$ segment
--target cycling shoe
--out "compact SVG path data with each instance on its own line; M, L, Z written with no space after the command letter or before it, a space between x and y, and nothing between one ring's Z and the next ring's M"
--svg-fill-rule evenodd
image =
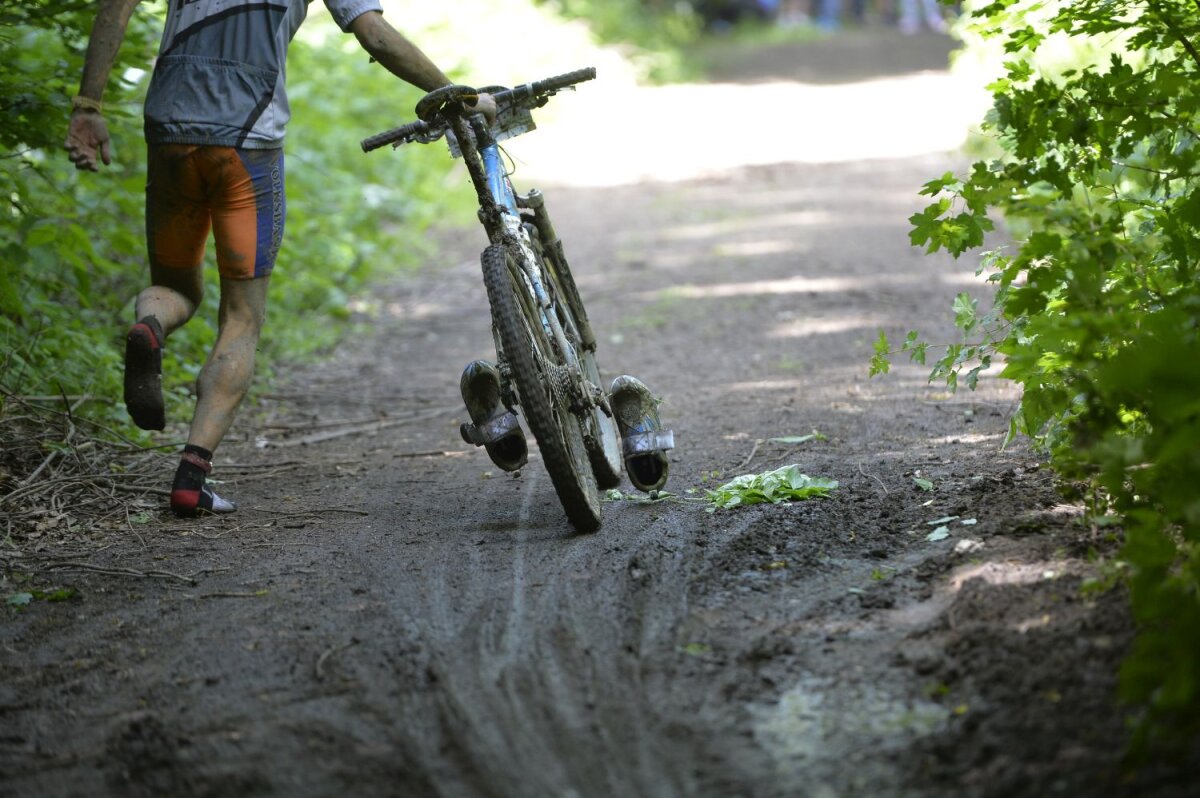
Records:
M483 446L495 465L505 471L517 471L528 461L528 451L525 436L515 413L505 407L502 401L499 374L495 365L487 361L477 360L467 365L460 379L460 390L472 423L461 425L460 432L465 442L478 446Z
M615 378L610 391L610 401L620 433L626 471L634 487L643 492L657 491L664 486L668 478L669 464L665 452L674 448L673 431L663 431L657 410L658 402L647 387L635 377L624 375Z

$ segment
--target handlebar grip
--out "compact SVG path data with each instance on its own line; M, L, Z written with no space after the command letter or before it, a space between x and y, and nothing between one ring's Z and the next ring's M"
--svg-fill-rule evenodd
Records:
M415 135L428 133L428 125L423 121L419 120L372 136L360 141L363 152L369 152L392 143L408 139Z
M572 85L596 78L596 70L593 66L542 80L533 84L535 93L562 89Z

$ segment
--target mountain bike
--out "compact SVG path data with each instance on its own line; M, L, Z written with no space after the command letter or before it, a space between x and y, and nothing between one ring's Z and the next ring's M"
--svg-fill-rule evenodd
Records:
M512 88L451 85L430 92L415 106L418 120L362 140L363 152L410 143L430 143L446 137L453 157L463 157L478 199L480 220L491 243L480 256L490 309L503 400L510 412L519 408L531 429L556 492L572 526L584 533L600 527L600 490L616 487L621 480L622 450L617 427L596 360L597 341L566 258L564 248L547 211L543 194L536 189L518 194L503 163L498 143L535 129L531 111L542 106L558 92L595 78L595 69L589 68ZM491 125L469 106L482 91L493 95L497 105L496 121Z

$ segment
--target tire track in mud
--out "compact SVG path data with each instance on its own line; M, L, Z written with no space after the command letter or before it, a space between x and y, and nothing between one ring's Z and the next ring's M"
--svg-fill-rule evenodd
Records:
M595 537L545 539L531 519L531 504L551 487L533 462L523 478L522 499L511 541L473 545L465 557L460 545L441 551L434 566L436 588L427 592L424 607L414 615L427 619L424 638L436 646L429 665L437 692L427 699L441 721L439 743L422 752L431 770L445 772L444 753L450 750L461 774L476 774L470 782L458 786L479 795L544 794L548 795L695 794L688 768L694 756L665 753L661 701L644 684L640 647L659 645L658 636L638 629L644 619L653 618L669 626L678 613L676 606L686 594L686 581L669 572L653 571L659 584L675 585L675 590L645 590L646 570L613 555L628 548L657 547L661 531L652 523L631 538L608 526ZM502 576L478 552L486 547L511 555L510 567ZM621 622L628 618L639 622L631 627ZM459 793L452 785L444 794Z

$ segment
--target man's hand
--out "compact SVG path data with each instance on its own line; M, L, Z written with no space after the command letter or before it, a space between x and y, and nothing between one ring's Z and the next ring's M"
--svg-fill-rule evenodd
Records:
M111 164L110 138L104 118L98 111L79 109L72 113L67 136L64 146L71 160L79 170L98 171L97 154L106 166Z
M475 111L484 115L489 126L495 122L497 111L497 105L492 95L487 93L480 93L475 103L467 106Z

